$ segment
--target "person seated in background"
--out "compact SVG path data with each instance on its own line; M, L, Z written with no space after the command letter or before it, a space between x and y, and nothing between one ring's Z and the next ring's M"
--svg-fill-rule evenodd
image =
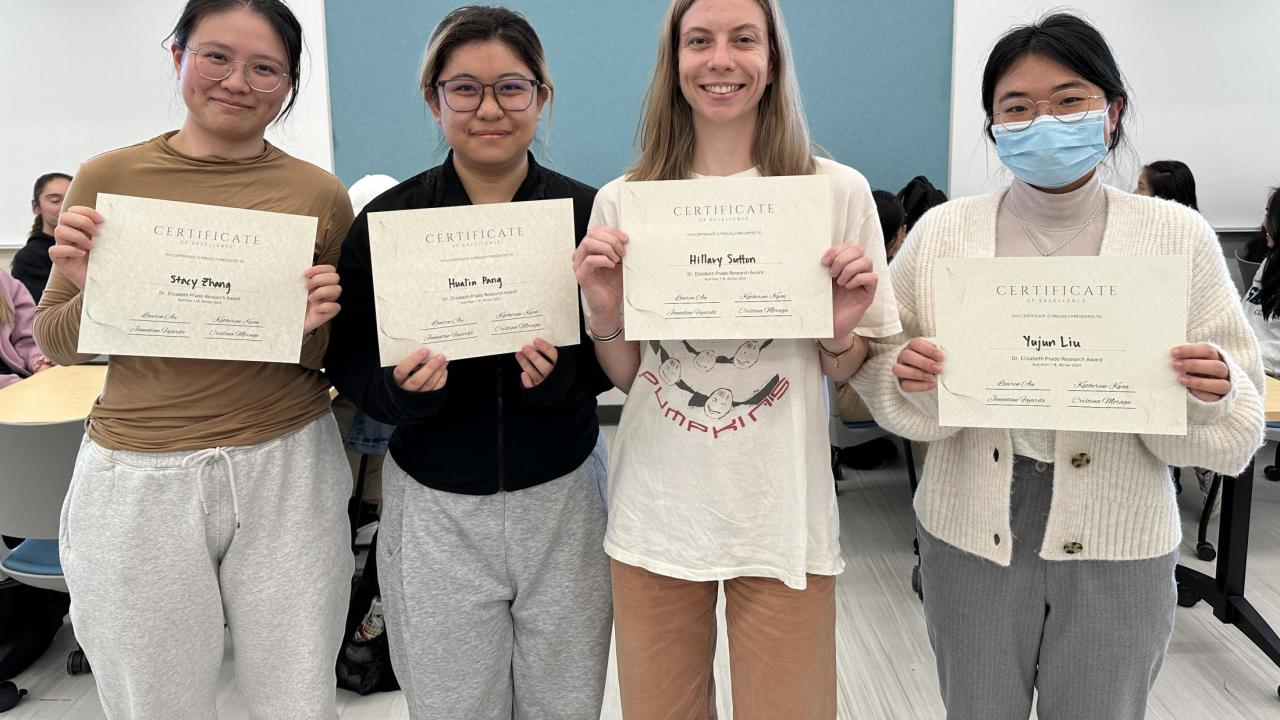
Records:
M947 195L932 184L927 177L921 175L915 177L900 190L897 196L905 211L905 218L906 232L909 234L917 221L930 209L948 201Z
M1198 211L1195 182L1194 176L1186 164L1175 160L1163 160L1150 163L1141 169L1135 194L1160 198L1174 201Z
M35 304L30 294L22 284L7 272L0 270L0 388L4 388L45 369L51 365L37 346L32 334Z
M63 199L73 177L63 173L54 172L42 175L35 182L31 204L35 216L26 245L17 251L11 263L12 275L26 287L33 300L38 304L53 265L47 251L54 245L53 231L57 224Z
M894 194L883 190L874 190L873 194L886 248L886 258L891 261L904 241L907 234L906 213L902 204Z
M1264 373L1280 379L1280 263L1277 259L1276 239L1280 234L1280 188L1274 188L1270 194L1259 234L1266 254L1261 258L1262 264L1243 300L1245 315L1261 349Z
M1139 173L1139 179L1134 192L1139 195L1170 200L1199 211L1194 176L1189 167L1184 162L1173 160L1160 160L1145 165ZM1203 497L1207 500L1214 475L1213 471L1195 466L1194 471ZM1215 497L1212 514L1216 515L1221 509L1221 494ZM1246 315L1249 308L1246 304Z
M905 240L907 232L906 210L896 195L884 190L876 190L872 192L886 248L886 258L891 261ZM863 470L874 468L896 457L897 449L892 441L882 437L851 447L840 449L840 461L851 468ZM867 422L873 419L869 409L857 394L846 383L838 383L837 388L837 402L841 419L845 422ZM922 176L915 179L927 181Z

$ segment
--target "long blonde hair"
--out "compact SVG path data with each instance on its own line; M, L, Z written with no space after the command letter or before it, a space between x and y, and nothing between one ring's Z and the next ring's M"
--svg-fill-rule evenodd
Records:
M679 86L678 47L681 20L696 0L673 0L663 22L654 74L645 99L643 118L638 132L641 155L627 173L629 180L659 180L686 179L692 176L694 137L692 111ZM774 79L766 88L757 108L757 128L752 150L753 159L763 176L812 175L816 167L794 68L788 33L777 0L757 0L768 21L769 53Z
M0 326L8 325L16 321L16 313L8 298L0 293Z

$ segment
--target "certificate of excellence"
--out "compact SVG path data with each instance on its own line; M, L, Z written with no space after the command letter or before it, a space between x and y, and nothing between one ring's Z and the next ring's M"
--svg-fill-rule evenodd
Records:
M679 181L627 182L622 185L619 211L621 227L630 237L623 263L625 334L628 340L795 338L826 338L833 334L832 279L819 260L832 243L832 205L829 178L816 175L757 178L711 178Z
M576 234L571 199L549 200L381 212L368 215L380 358L383 366L395 365L423 345L454 360L515 352L539 337L556 346L577 345L580 340L578 293L572 262Z
M96 209L104 216L89 256L78 345L81 353L297 363L300 359L307 297L305 270L313 264L318 219L311 217L100 193Z
M1186 342L1187 257L1179 256L1024 258L941 258L935 261L934 284L938 343L945 353L944 370L938 381L940 423L945 426L988 427L1182 435L1186 434L1186 392L1172 366L1171 348Z

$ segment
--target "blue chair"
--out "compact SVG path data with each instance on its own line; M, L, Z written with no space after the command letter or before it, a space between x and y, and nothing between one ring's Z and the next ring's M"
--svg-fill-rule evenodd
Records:
M59 558L58 535L61 507L72 477L75 461L84 432L82 420L48 425L0 425L0 457L5 459L0 466L0 535L27 539L10 552L0 543L0 572L18 582L40 588L68 592ZM76 649L68 656L68 674L79 674L89 670L83 651Z

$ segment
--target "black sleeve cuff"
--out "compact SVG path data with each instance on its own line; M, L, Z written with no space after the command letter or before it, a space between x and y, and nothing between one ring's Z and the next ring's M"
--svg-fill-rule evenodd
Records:
M447 387L435 391L423 392L412 392L401 388L394 378L392 367L382 368L383 380L389 400L394 409L396 424L412 424L438 414L446 398Z
M557 360L550 373L541 383L531 388L521 387L525 400L531 405L547 406L564 402L573 384L576 373L576 363L573 348L557 348Z

